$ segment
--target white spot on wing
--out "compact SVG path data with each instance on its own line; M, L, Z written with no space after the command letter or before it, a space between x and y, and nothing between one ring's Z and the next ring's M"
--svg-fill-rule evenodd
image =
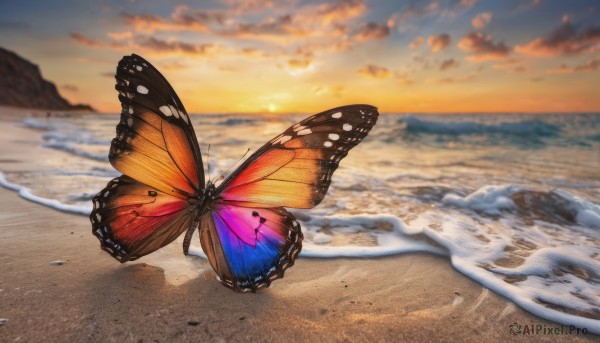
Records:
M332 118L336 118L337 119L342 117L342 112L337 112L333 114L332 113Z
M159 107L159 109L163 114L167 116L171 116L172 114L172 113L169 107L167 106L163 106Z
M325 141L324 144L325 147L330 147L334 144L333 143L329 141Z
M275 138L271 141L271 144L283 144L290 140L292 137L293 136L285 135L281 135Z
M138 85L137 88L136 87L138 93L143 94L148 94L149 91L148 90L145 86L141 85Z
M306 126L303 126L299 124L297 124L293 126L293 130L296 132L301 131L299 130L303 130L307 128Z
M351 131L352 129L352 125L345 123L347 124L343 124L343 130L346 131Z
M328 135L328 138L332 140L336 141L341 137L338 134L332 133Z
M291 136L285 135L287 136L282 136L279 141L280 144L283 144L290 140L293 137Z
M136 68L138 71L142 71L142 67L140 66L136 66Z
M312 132L310 128L306 128L306 129L301 130L296 133L299 135L299 136L311 134Z
M177 109L173 106L172 105L168 105L171 111L176 118L179 118L179 113Z

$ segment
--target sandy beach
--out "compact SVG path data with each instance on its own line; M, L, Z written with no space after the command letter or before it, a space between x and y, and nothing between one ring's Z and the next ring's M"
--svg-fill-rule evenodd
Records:
M512 323L552 328L561 326L532 315L454 270L449 261L442 257L416 253L380 258L348 258L326 259L299 258L283 279L257 294L237 294L219 284L206 260L192 256L169 262L168 273L153 262L161 259L161 252L122 266L100 249L98 240L92 235L90 223L86 216L63 213L22 199L13 191L0 187L0 319L6 319L0 330L0 342L162 342L315 341L335 342L452 341L468 342L522 340L579 342L598 340L594 335L563 335L545 334L513 336L508 329ZM30 151L15 151L10 143L25 134L35 139L35 130L13 127L15 113L2 116L1 130L0 170L18 170L37 158L43 158L43 148L32 145ZM165 249L182 249L176 242ZM30 112L13 110L23 116Z

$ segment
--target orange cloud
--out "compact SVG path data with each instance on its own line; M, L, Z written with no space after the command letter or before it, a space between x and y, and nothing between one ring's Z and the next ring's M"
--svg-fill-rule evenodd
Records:
M155 37L140 37L138 42L139 46L149 51L165 53L181 53L197 55L206 55L217 47L213 44L194 44L177 41L172 41L162 40Z
M371 64L369 64L362 67L362 68L358 70L358 74L365 77L376 79L385 79L389 78L392 74L387 68Z
M429 80L425 81L428 83L432 83L440 85L454 84L459 83L464 83L469 81L473 79L475 75L471 74L467 74L457 78L449 77L441 78L434 80Z
M492 13L490 12L485 12L477 14L471 21L473 27L476 29L482 29L489 24L492 18Z
M553 30L545 37L538 38L524 45L517 45L514 49L518 52L529 56L540 57L548 57L555 56L570 55L593 51L600 49L600 26L590 26L579 32L570 22L568 16L565 16L561 25Z
M504 58L510 55L511 50L502 42L494 44L492 36L486 36L479 32L471 32L460 39L457 46L462 50L473 54L468 57L469 60L479 62L481 61L496 60Z
M84 46L97 48L102 47L109 47L114 49L121 50L129 47L129 44L122 42L109 42L101 40L93 39L86 36L79 32L70 32L70 37L80 44Z
M377 40L382 39L390 35L390 29L386 25L372 22L364 24L360 27L358 31L354 37L356 41L361 42L372 40Z
M102 44L100 41L92 39L86 36L79 32L72 32L71 34L70 32L70 37L82 45L92 47L101 46Z
M577 72L592 72L600 70L600 56L596 56L583 64L573 67L570 67L564 64L557 68L548 70L547 69L546 73L551 74L561 74Z
M366 13L367 7L364 0L341 0L334 3L326 3L319 5L318 9L314 15L317 18L324 24L328 24L333 22L344 21L361 16Z
M430 45L432 52L436 53L443 50L444 49L449 45L451 41L451 37L446 33L445 33L435 36L429 36L428 39L428 44Z
M416 36L411 42L409 46L411 48L417 48L423 44L424 40L425 39L421 36Z
M132 26L136 31L146 33L153 33L157 31L194 31L209 32L210 28L208 24L214 22L219 24L223 24L227 18L227 14L222 11L194 10L186 5L177 5L172 13L170 18L165 18L151 14L133 14L126 12L121 12L121 17L127 25Z
M457 61L453 58L443 61L440 65L440 70L443 71L453 68L457 68L459 65L458 61Z
M295 24L292 16L290 14L274 18L270 17L259 23L239 23L232 29L225 30L220 32L222 35L239 38L257 38L260 36L307 36L310 32Z
M115 40L122 40L129 39L133 38L133 33L130 31L127 31L123 32L108 32L107 35L111 38Z

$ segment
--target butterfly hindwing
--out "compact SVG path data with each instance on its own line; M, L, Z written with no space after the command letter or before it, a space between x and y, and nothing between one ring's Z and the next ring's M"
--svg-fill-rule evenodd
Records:
M143 183L170 194L184 198L196 195L204 186L204 175L200 151L190 119L177 95L164 77L148 62L139 56L133 55L124 57L118 64L116 78L116 86L122 106L121 119L117 127L117 137L112 141L109 156L110 163L119 171Z
M284 271L293 265L296 257L300 251L303 237L298 221L285 208L253 208L233 206L221 203L216 205L214 211L206 213L201 219L200 232L201 243L211 265L224 285L240 292L254 291L264 287L268 287L273 280L283 277Z
M377 120L378 112L375 107L368 105L352 105L332 109L312 116L291 127L259 149L219 186L220 196L223 200L241 205L264 207L272 207L279 206L297 208L312 208L322 201L331 182L331 177L341 161L354 146L364 139Z
M102 249L108 252L114 257L121 262L133 260L150 253L171 242L192 225L198 209L194 203L165 193L159 190L141 183L127 176L123 175L109 182L106 188L96 195L93 199L94 207L90 216L94 235L100 240Z

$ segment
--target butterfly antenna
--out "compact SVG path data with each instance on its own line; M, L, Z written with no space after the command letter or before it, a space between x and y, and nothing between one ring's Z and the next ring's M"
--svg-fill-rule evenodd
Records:
M210 143L208 146L207 157L207 166L208 182L210 182L210 173L211 175L210 166L210 145L211 147Z
M224 175L226 174L235 166L242 160L243 160L248 153L249 153L250 149L249 147L247 150L241 158L235 163L231 166L224 172L222 173L218 179L218 180L223 179L224 179Z

